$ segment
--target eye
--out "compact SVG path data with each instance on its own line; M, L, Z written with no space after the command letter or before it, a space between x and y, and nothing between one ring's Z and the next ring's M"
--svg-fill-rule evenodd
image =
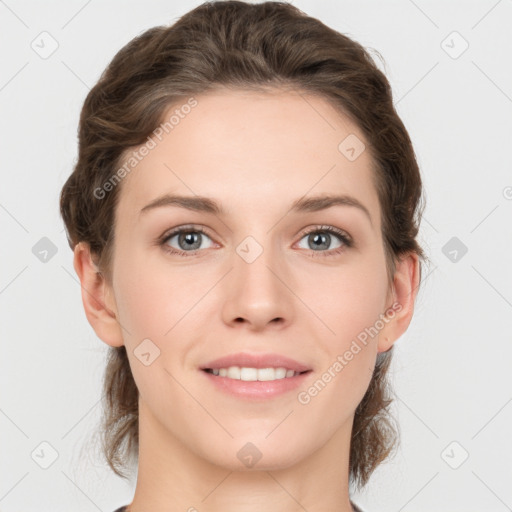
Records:
M312 256L331 256L336 255L353 246L353 242L350 236L343 231L333 226L315 226L306 231L301 240L306 239L308 247L302 247L313 251ZM338 239L338 246L326 251L321 249L328 248L331 244L333 239L332 234Z
M203 242L207 239L211 241L211 239L201 227L188 226L175 229L169 233L166 233L160 242L166 251L183 256L187 256L195 254L198 250L207 248ZM173 246L173 242L177 247Z
M300 240L307 239L307 247L301 247L312 251L311 256L334 256L353 246L352 238L345 232L333 226L314 226L306 231ZM203 228L199 226L182 226L171 231L163 235L159 242L166 252L177 255L186 257L195 255L199 250L209 248L203 243L209 240L213 245L213 241ZM334 234L334 241L338 240L338 245L330 250L321 250L327 249L332 245L333 239Z

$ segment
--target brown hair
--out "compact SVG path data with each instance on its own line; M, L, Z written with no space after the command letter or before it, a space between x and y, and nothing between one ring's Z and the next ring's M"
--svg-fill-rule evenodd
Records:
M393 105L391 88L385 76L361 45L286 2L245 3L241 1L205 2L184 15L173 25L149 29L131 41L117 53L85 100L80 118L78 160L61 193L60 206L71 249L81 240L88 244L105 279L110 282L116 206L122 182L99 199L97 192L113 175L129 149L141 145L160 123L169 106L217 87L241 88L254 90L291 89L319 96L356 122L364 134L374 168L373 174L382 214L382 232L390 286L394 275L395 259L413 251L424 261L426 257L416 240L422 213L422 182L410 138ZM350 450L350 479L359 486L365 485L373 471L397 446L398 435L389 407L392 401L386 376L392 355L391 349L378 355L374 373L367 391L355 413ZM123 468L138 449L138 393L124 346L109 349L104 381L104 414L102 420L103 453L113 471L126 479Z

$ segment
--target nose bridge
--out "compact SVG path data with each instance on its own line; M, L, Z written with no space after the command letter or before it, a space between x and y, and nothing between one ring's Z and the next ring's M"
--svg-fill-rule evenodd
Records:
M233 269L227 284L228 288L224 311L225 321L230 322L244 320L255 327L262 327L276 319L281 323L286 323L291 320L292 308L292 295L284 283L287 279L286 267L281 249L273 237L273 232L261 229L258 234L246 236L236 247L232 256Z

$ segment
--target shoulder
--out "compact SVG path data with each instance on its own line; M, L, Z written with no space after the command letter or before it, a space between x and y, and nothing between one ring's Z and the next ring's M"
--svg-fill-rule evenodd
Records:
M351 502L351 504L354 510L354 512L363 512L361 508L356 505L355 503ZM114 512L125 512L126 508L126 505L115 510Z
M354 512L364 512L360 507L351 501L352 502L350 502L353 508Z

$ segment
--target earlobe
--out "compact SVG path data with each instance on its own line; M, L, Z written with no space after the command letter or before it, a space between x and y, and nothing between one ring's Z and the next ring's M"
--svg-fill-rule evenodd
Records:
M386 314L389 320L379 334L378 348L378 352L384 352L390 349L393 345L407 329L412 319L416 297L419 285L420 264L418 255L415 253L409 253L397 261L393 284L393 294L394 300L388 306Z
M89 245L84 242L80 242L75 247L73 264L81 283L81 295L84 308L87 319L99 338L109 345L116 347L124 344L120 325L117 318L115 303L111 289L103 276L99 271L91 256Z

